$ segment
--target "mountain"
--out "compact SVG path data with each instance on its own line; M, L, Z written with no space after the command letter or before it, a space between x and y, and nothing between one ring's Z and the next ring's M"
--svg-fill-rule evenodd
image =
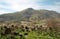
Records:
M52 18L60 18L60 13L59 13L55 11L45 10L41 9L43 10L34 10L33 8L30 8L17 12L6 14L0 15L0 22L9 21L19 21L23 20L27 21L34 20L32 21L36 20L40 20Z

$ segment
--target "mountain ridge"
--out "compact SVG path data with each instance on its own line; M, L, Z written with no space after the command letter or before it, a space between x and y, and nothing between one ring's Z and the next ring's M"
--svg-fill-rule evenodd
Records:
M60 13L56 12L56 11L44 10L36 10L32 8L28 8L19 12L17 12L6 14L0 15L0 21L10 21L15 20L19 21L26 20L24 21L33 20L38 20L39 19L40 20L52 18L60 18Z

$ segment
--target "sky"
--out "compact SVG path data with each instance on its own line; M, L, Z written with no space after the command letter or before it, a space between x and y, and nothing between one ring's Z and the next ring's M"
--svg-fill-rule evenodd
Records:
M60 13L60 0L0 0L0 14L10 13L18 11L21 11L27 8L42 9L51 10L56 11Z

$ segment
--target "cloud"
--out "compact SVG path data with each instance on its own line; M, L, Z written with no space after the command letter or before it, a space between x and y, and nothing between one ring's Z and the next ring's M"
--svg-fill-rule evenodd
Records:
M29 7L33 7L34 6L34 2L33 2L29 0L3 0L1 1L0 2L1 2L0 5L0 12L4 13L4 11L13 12L8 10L7 9L9 9L15 11L19 11ZM1 8L4 8L4 10L1 10ZM6 8L6 11L5 9Z
M42 9L53 10L59 12L60 12L59 9L60 11L60 1L58 0L49 0L51 1L47 0L0 0L0 14L8 13L17 11L21 11L21 10L31 7L35 9Z

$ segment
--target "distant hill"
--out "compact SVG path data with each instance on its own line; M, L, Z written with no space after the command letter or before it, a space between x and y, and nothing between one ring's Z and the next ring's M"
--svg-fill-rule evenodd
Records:
M18 12L17 12L6 14L0 15L0 22L9 21L19 21L23 20L27 21L32 20L40 20L52 18L60 18L60 13L59 13L55 11L43 10L34 10L33 8L29 8L22 11Z

